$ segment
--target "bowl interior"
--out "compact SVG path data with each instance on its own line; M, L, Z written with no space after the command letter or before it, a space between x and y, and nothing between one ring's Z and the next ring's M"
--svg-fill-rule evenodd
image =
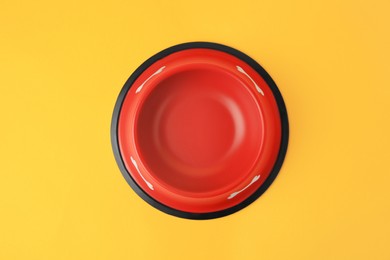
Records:
M200 67L175 73L155 83L152 90L145 99L140 107L135 124L135 141L145 166L153 177L168 189L187 196L202 197L212 196L228 191L247 178L258 159L261 150L264 134L262 113L252 93L242 81L236 75L217 67Z

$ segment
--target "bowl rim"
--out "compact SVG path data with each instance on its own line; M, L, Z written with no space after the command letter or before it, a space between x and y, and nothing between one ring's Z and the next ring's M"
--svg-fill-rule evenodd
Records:
M151 57L141 64L130 76L122 88L117 98L114 108L111 124L111 143L115 159L123 176L132 189L145 201L156 209L171 215L182 218L199 220L206 219L212 219L226 216L236 212L246 207L252 203L266 191L275 179L281 168L286 155L289 136L289 125L286 107L280 91L270 76L260 64L242 52L231 47L217 43L209 42L187 42L172 46L161 51ZM118 137L118 125L123 103L126 97L128 92L137 78L149 67L157 61L173 53L189 49L194 49L199 48L210 49L224 52L234 56L248 64L251 67L263 78L272 92L278 108L281 122L281 140L278 155L271 171L269 175L262 185L252 194L242 202L229 208L213 212L199 213L187 212L170 207L158 201L145 192L135 181L131 176L125 165L120 151Z

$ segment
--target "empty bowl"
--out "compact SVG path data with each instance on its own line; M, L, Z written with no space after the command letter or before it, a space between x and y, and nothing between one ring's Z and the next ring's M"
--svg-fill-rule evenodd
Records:
M180 217L194 219L207 219L225 216L243 208L258 198L270 185L280 170L286 153L288 138L288 123L286 109L281 95L276 85L269 75L258 63L238 50L220 44L203 42L193 42L173 46L158 53L142 64L130 77L120 93L115 106L112 121L111 134L112 144L116 160L125 179L141 198L161 211Z

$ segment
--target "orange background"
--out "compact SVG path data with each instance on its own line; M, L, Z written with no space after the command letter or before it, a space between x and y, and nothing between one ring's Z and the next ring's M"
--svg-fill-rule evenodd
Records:
M390 99L390 1L363 1L247 1L118 1L24 1L0 2L0 215L0 259L302 259L390 259L390 163ZM286 159L278 178L262 197L245 209L228 217L206 221L194 221L176 218L157 211L141 200L130 188L121 175L112 154L110 140L110 120L117 95L128 77L144 60L164 48L187 41L212 41L232 46L246 53L263 65L277 83L284 97L289 115L291 135Z

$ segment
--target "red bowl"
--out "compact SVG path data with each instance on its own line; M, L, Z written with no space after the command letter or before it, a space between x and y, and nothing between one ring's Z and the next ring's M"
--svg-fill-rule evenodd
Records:
M129 78L119 95L113 114L111 133L113 150L122 173L132 188L147 202L158 209L176 216L194 219L206 219L224 216L240 210L258 198L269 186L275 178L281 167L286 153L288 138L288 123L286 110L281 94L272 79L262 67L248 56L232 48L214 43L194 42L173 46L153 56L140 66Z

